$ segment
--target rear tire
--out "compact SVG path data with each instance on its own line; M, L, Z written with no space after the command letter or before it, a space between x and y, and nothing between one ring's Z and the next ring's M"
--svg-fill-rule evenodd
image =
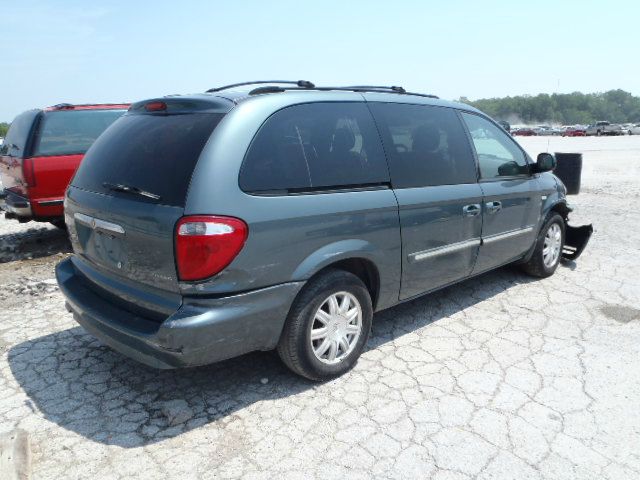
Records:
M552 212L547 218L537 237L533 253L530 259L520 267L528 274L540 278L545 278L551 276L556 270L559 264L565 239L565 222L562 216L557 213Z
M331 269L310 280L294 301L285 324L277 349L282 361L295 373L315 381L321 381L342 375L353 367L362 352L370 334L373 312L371 297L366 287L358 277L346 271Z

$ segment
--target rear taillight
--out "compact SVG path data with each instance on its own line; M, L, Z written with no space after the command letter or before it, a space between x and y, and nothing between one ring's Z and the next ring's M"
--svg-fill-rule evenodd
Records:
M188 216L180 219L177 224L175 242L176 258L178 273L180 280L188 281L201 280L215 275L228 266L241 250L248 236L248 228L245 222L237 218L217 216Z
M35 176L33 159L29 158L22 159L22 169L23 177L25 184L29 187L35 187Z

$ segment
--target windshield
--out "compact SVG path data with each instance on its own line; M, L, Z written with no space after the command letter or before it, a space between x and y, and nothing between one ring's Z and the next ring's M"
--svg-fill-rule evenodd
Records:
M183 206L191 176L201 152L210 135L224 115L199 113L170 115L128 114L116 121L94 144L85 157L71 185L90 191L112 195L127 195L130 199L132 193L143 191L153 196L136 196L143 201L155 201L166 205Z
M52 111L44 114L36 133L33 152L33 156L45 156L79 154L85 153L100 134L125 112L125 110L71 110L67 111Z

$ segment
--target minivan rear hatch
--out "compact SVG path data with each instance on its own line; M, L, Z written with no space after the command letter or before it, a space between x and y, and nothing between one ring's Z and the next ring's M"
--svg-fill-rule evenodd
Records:
M126 114L111 125L90 148L72 181L65 200L65 216L77 261L93 269L113 280L122 279L122 286L143 284L156 289L178 292L178 281L174 256L174 233L176 223L183 214L190 179L199 157L212 132L233 104L225 99L214 97L204 99L177 97L151 100L134 104ZM126 293L121 291L115 295L126 298Z

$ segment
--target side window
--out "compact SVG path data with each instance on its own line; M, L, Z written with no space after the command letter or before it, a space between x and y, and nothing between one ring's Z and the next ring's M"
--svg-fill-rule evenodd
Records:
M385 103L371 103L370 106L382 133L390 164L391 177L394 188L406 188L427 186L472 183L476 182L476 169L470 145L461 123L454 110L448 108L420 105Z
M241 169L239 181L242 190L253 193L353 186L384 183L389 181L383 149L374 123L366 106L360 103L314 103L288 107L273 114L260 129L249 148Z
M488 179L506 176L524 175L530 172L523 152L507 134L494 124L478 115L463 113L463 118L469 129L478 158L481 178Z

